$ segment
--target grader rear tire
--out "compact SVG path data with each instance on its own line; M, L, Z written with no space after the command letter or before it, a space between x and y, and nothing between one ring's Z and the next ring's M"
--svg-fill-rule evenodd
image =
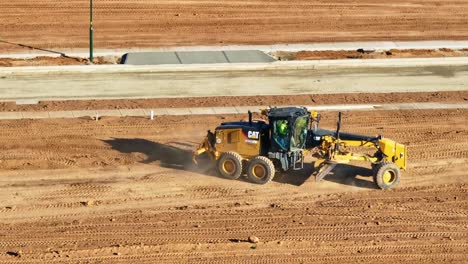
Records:
M237 179L242 175L243 169L243 165L242 158L238 153L234 152L227 152L222 154L218 161L217 166L218 171L221 176L228 179L233 179L233 180Z
M249 180L257 184L265 184L269 182L274 178L275 172L275 168L273 162L269 159L265 157L261 156L257 156L250 161L247 170L247 176Z
M378 188L385 190L390 189L397 185L400 181L401 172L397 165L391 162L384 162L377 164L374 169L374 173L373 178L374 182Z

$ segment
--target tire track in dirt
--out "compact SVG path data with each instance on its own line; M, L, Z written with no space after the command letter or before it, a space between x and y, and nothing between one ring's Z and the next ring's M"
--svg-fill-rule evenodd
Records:
M0 143L4 151L0 152L2 181L0 185L0 199L6 201L4 207L0 207L0 263L30 263L55 261L66 262L152 262L156 259L167 263L194 262L217 263L235 261L249 263L266 259L272 263L309 262L376 262L389 263L415 261L434 263L445 261L464 263L465 257L468 210L468 183L463 175L468 157L467 110L440 110L434 111L384 111L346 114L345 130L358 133L380 132L387 137L409 143L410 165L399 188L389 191L371 190L328 181L318 184L307 181L301 185L290 182L275 181L267 186L256 186L244 181L229 181L191 171L184 171L184 164L177 163L181 155L189 154L195 138L202 138L206 130L227 119L239 119L245 116L224 116L158 117L156 124L141 118L103 119L98 122L89 120L18 121L0 121ZM334 113L323 113L323 126L333 128L336 117ZM256 246L245 241L253 234L261 240ZM22 251L20 260L6 252ZM27 171L21 166L23 162L32 163ZM22 171L8 171L15 165ZM58 166L67 170L49 170Z
M394 0L384 3L374 0L346 3L335 1L327 3L294 0L288 2L255 0L231 2L208 2L203 0L189 1L162 1L154 2L147 0L135 2L136 1L97 1L94 7L95 45L99 48L125 48L185 45L256 44L327 42L375 40L465 40L468 34L466 29L468 6L464 1L445 1L442 6L439 1L415 1L411 5L399 0ZM5 25L0 31L3 38L10 42L37 47L58 49L69 48L86 48L88 43L87 38L89 2L80 0L56 5L53 1L43 0L32 3L24 0L19 0L14 3L5 3L0 8L0 12L5 15L0 18L0 24ZM25 48L13 45L1 44L0 49L4 51L17 51ZM57 32L58 25L66 32L66 36ZM35 36L39 35L48 36L46 41Z
M51 123L39 121L32 121L31 130L36 133L29 133L19 126L13 128L5 121L7 129L0 129L2 137L0 141L7 150L0 154L0 158L9 162L24 158L24 162L33 161L38 164L42 161L56 163L57 168L64 168L71 165L79 167L86 166L94 162L85 162L100 157L96 164L107 164L107 166L123 165L138 162L139 155L132 157L132 155L116 153L112 146L103 142L110 138L108 142L112 143L112 138L118 138L121 134L131 142L131 135L140 135L149 139L148 146L155 140L163 140L172 139L173 132L177 131L180 126L187 128L194 128L201 139L204 130L215 126L219 118L208 120L203 117L195 117L188 119L162 117L157 126L145 120L128 118L129 124L117 124L113 123L115 119L104 120L97 123L90 121L81 120L78 125L68 124L63 120L58 120ZM462 126L466 123L465 111L455 111L445 111L438 115L431 118L427 113L415 111L423 116L414 119L417 115L404 111L395 111L397 117L391 115L385 120L386 113L363 113L359 115L352 113L346 114L345 130L359 133L372 134L378 131L388 137L404 143L409 142L409 154L412 161L432 159L460 159L468 157L467 147L468 135ZM51 125L55 129L43 133L45 125ZM406 129L401 128L389 130L388 128L401 126L404 122ZM438 127L430 128L429 124L433 124L437 118ZM152 150L148 147L147 153L141 153L145 155L151 154ZM327 127L331 122L327 120L323 126ZM452 127L451 123L457 123L458 128ZM439 122L440 118L445 118L445 122ZM391 119L396 119L396 122L387 122ZM234 116L234 120L238 118L244 116ZM24 151L16 151L22 147ZM379 131L379 127L385 128Z

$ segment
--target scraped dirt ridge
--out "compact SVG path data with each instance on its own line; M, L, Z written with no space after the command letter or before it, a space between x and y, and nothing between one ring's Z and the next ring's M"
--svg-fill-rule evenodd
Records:
M87 59L76 57L70 57L66 56L56 57L41 56L37 57L28 59L0 58L0 67L6 67L29 66L53 66L58 65L56 66L67 65L84 65L89 64L89 60ZM93 64L113 64L117 62L106 60L106 58L100 56L93 59Z
M464 57L468 56L468 49L454 50L445 48L436 50L428 49L422 49L394 50L396 49L381 51L363 50L363 49L352 51L343 51L345 50L337 51L311 51L289 52L280 51L272 53L272 55L280 60L324 60L347 59L379 59L402 58L420 58L455 57Z
M388 40L468 40L468 2L453 0L417 0L409 2L405 0L391 0L383 2L376 0L346 1L315 1L293 0L287 2L280 0L216 1L195 0L191 1L115 0L111 1L95 1L94 12L95 46L99 48L115 48L208 45L328 42ZM56 1L48 0L31 1L27 0L17 0L3 3L0 7L0 35L4 42L0 42L0 52L25 50L37 48L58 50L68 48L88 48L89 8L89 0L69 1L57 5Z
M135 109L166 108L203 107L245 106L259 106L263 105L267 106L296 105L322 105L345 104L369 104L373 103L377 104L398 103L432 102L455 103L464 103L468 102L468 91L456 91L452 92L440 92L418 93L413 92L405 93L371 93L349 94L327 94L276 96L259 96L255 97L249 96L204 97L182 98L140 99L104 100L81 100L59 101L42 101L37 104L29 105L17 105L16 102L0 102L0 111L52 111L75 110L94 110L117 109Z
M244 180L232 181L216 177L208 163L198 168L190 164L190 152L203 137L207 129L213 129L219 122L240 119L246 116L192 116L158 117L153 121L143 118L105 118L99 121L85 119L0 121L0 202L0 262L59 262L152 263L195 263L261 262L265 260L275 263L359 263L414 263L466 263L468 202L468 110L349 112L344 115L343 130L363 134L381 134L408 145L409 167L397 189L390 191L375 190L366 164L343 165L319 184L307 176L311 171L310 162L304 172L278 175L271 184L264 186L255 185ZM321 127L334 128L336 120L336 113L324 112ZM248 242L250 235L259 238L259 243Z

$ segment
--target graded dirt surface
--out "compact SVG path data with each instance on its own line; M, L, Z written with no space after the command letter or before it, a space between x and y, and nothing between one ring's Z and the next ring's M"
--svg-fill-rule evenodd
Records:
M455 92L405 93L393 93L375 94L371 93L349 94L325 94L303 95L273 96L241 96L207 97L171 98L149 99L92 100L49 101L41 101L37 104L17 105L16 102L0 102L0 112L33 111L59 111L82 110L132 109L171 108L202 107L250 106L314 105L355 104L369 104L404 103L438 102L443 103L464 103L468 102L468 91L453 91Z
M376 190L371 179L367 164L341 165L319 184L309 177L311 164L309 159L305 171L288 174L279 173L269 185L259 186L244 180L232 181L216 177L208 162L197 168L190 163L191 151L209 129L213 129L219 122L240 119L246 116L194 116L158 117L153 121L143 118L105 118L99 121L85 119L0 121L0 213L0 263L62 262L67 263L228 263L232 262L255 263L267 261L273 263L442 263L467 263L466 250L468 246L468 110L347 112L344 116L343 131L373 135L378 133L408 145L408 166L397 189L389 191ZM336 113L324 111L321 126L330 129L335 126ZM257 236L259 243L248 242L249 236Z
M386 40L468 40L468 2L458 0L417 0L409 2L405 0L391 0L383 2L376 0L348 1L308 1L300 0L282 1L278 0L216 1L197 0L191 1L110 0L94 2L94 18L95 48L120 48L207 45L254 44L329 42ZM30 1L26 0L18 0L4 3L0 6L0 37L4 42L0 44L0 52L26 50L33 47L58 51L64 48L88 48L89 24L89 0L68 1L60 4L51 0Z

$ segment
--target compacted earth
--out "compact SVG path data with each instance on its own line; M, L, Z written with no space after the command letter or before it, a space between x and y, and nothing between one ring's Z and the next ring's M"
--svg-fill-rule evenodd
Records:
M435 263L467 263L466 250L468 246L468 110L393 111L344 112L343 131L370 135L381 134L408 146L408 166L398 187L387 192L374 188L369 165L365 163L343 164L318 184L311 175L313 159L309 158L303 171L278 174L269 185L256 185L244 179L235 181L219 178L210 162L202 162L196 167L191 161L191 152L203 138L207 130L224 121L245 119L245 115L181 116L160 116L153 120L138 118L64 119L0 121L0 263L70 262L75 263L195 263L259 262L284 263L407 263L412 262ZM321 126L332 130L336 123L336 112L323 112Z
M243 178L235 181L218 178L211 162L192 163L192 152L203 139L207 130L215 128L220 122L245 119L245 115L225 115L159 116L152 120L134 117L90 119L0 120L0 263L263 263L467 263L468 231L468 109L422 111L418 110L344 112L343 131L372 135L381 134L408 146L408 166L398 187L388 191L377 190L373 183L369 163L341 164L318 184L312 175L313 158L307 158L304 170L277 174L269 185L256 185ZM108 49L143 48L171 46L290 43L390 40L464 40L468 38L468 2L452 0L379 1L375 0L351 1L250 0L244 1L153 1L108 0L94 2L95 47ZM16 0L0 4L0 52L18 53L39 50L55 53L88 47L89 1ZM399 102L467 102L467 92L445 93L362 95L209 98L44 102L34 105L0 104L0 111L49 111L128 108L256 105L372 103ZM315 59L431 56L465 56L465 51L438 50L424 53L387 51L381 53L351 52L335 52L280 54L286 59ZM30 60L0 60L0 66L86 64L86 59L61 57ZM323 112L321 126L330 129L335 127L337 112Z
M95 38L95 48L126 48L205 45L253 44L328 42L388 40L466 40L468 36L468 2L457 0L412 0L389 0L384 2L376 0L345 1L263 0L229 1L212 1L202 0L184 1L162 0L158 1L146 0L107 0L94 2L93 14ZM17 0L15 1L4 1L0 7L0 52L15 52L33 49L44 49L56 53L71 48L87 48L89 35L89 0L77 0L58 3L51 0Z

